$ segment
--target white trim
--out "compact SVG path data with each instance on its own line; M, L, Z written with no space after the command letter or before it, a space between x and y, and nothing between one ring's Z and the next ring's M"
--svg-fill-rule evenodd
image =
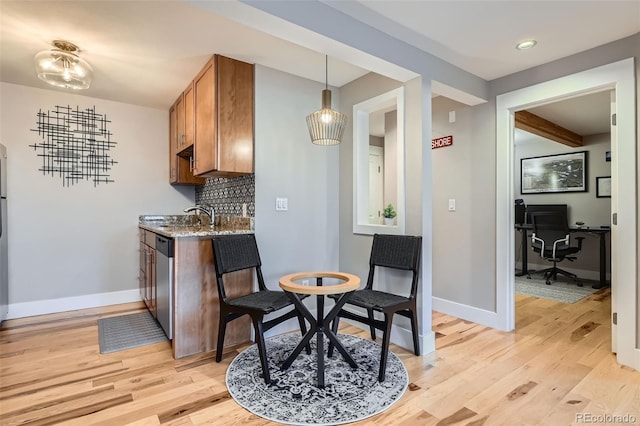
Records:
M433 306L432 307L433 311L444 313L464 320L469 321L493 328L500 328L497 315L495 312L485 310L475 307L459 303L436 297L432 297Z
M41 315L84 309L94 308L126 303L137 302L142 300L138 289L114 292L94 294L81 296L17 303L10 304L7 319L13 319Z
M637 270L638 259L637 232L637 151L635 99L636 95L634 57L620 61L542 83L501 95L496 97L496 245L496 306L499 328L508 331L513 330L515 326L514 266L515 266L513 201L514 197L513 151L514 115L516 111L598 91L615 89L617 100L618 147L612 143L612 153L618 160L618 176L623 177L616 180L618 192L618 211L617 240L613 249L617 255L617 270L611 272L616 278L614 296L621 295L618 299L618 362L640 370L640 352L636 347L637 333L637 289L638 285Z

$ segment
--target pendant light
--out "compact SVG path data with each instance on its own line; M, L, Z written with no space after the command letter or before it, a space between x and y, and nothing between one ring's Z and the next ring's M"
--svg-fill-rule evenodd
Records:
M333 145L340 144L346 124L346 115L331 109L331 92L328 88L328 56L325 54L325 88L322 92L322 109L309 114L306 118L308 128L312 143L319 145Z
M38 77L39 78L49 84L59 87L77 90L88 89L92 79L92 70L90 65L76 54L80 50L75 44L62 40L54 40L52 44L56 48L49 50L40 52L35 55L35 66Z

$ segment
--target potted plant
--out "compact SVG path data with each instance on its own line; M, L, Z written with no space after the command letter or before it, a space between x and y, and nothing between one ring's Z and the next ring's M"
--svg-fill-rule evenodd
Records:
M397 214L392 204L390 203L383 209L383 214L385 225L393 225L394 221L394 217L395 218Z

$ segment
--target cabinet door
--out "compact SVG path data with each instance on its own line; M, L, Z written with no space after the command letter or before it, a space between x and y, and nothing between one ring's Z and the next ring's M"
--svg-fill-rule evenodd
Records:
M146 275L147 265L147 255L146 246L143 241L140 241L139 257L139 289L142 300L144 301L146 297L146 285L147 279ZM141 234L141 239L144 238L144 233Z
M185 107L184 98L182 94L175 102L176 117L177 139L177 152L181 152L184 147L185 137Z
M180 146L180 139L186 140L186 120L185 98L181 95L171 108L169 116L169 139L170 151L169 155L170 159L170 177L169 182L172 184L184 184L197 185L204 184L207 179L194 176L193 169L193 152L192 147L184 147ZM180 129L182 128L182 136L180 136Z
M216 102L218 122L217 134L218 138L217 156L218 164L217 170L221 172L228 172L230 176L253 173L254 135L254 65L225 57L219 56L217 64L217 95Z
M169 168L170 172L169 181L171 183L178 183L178 168L177 145L177 112L174 104L171 108L169 112L169 144L170 148L169 159Z
M194 174L200 175L217 169L217 151L216 147L217 137L217 118L215 106L216 93L215 70L215 64L217 56L214 56L205 66L195 78L193 85L195 104L195 132L194 157L195 163Z
M191 83L183 93L184 113L184 139L183 144L184 148L188 148L193 146L195 137L195 133L194 98L193 84Z

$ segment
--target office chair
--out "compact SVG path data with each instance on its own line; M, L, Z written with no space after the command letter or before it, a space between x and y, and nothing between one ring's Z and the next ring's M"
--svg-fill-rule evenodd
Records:
M557 267L557 263L566 260L572 261L576 259L574 255L581 251L583 237L576 237L577 246L570 246L570 233L567 216L561 212L539 212L532 215L533 231L531 242L533 251L539 254L544 259L553 263L553 267L545 269L539 272L544 274L546 285L551 285L550 279L557 280L557 274L562 274L574 280L579 287L584 286L576 275ZM532 278L529 273L528 278Z
M422 239L420 236L406 236L374 234L369 264L369 270L367 282L364 288L355 291L347 301L345 306L352 305L366 309L366 316L341 309L332 324L333 333L337 333L340 318L342 317L369 325L372 340L376 340L376 329L382 330L382 345L378 378L380 382L384 382L390 340L391 328L394 315L398 314L410 319L413 339L414 352L417 357L420 353L418 338L418 329L416 303ZM385 268L412 271L411 280L393 279L390 283L400 293L402 284L406 285L404 295L376 290L373 288L374 278L377 268ZM375 319L374 312L381 312L384 316L383 320ZM328 355L332 357L333 347L330 343ZM335 294L328 297L335 298Z
M224 339L227 323L245 315L250 315L255 331L255 338L257 345L265 383L270 384L271 380L268 365L268 361L264 337L264 333L273 327L291 318L297 317L299 322L302 335L306 334L306 324L303 316L293 309L268 321L262 321L265 315L283 309L293 304L284 292L269 290L265 284L261 269L261 262L254 234L243 234L241 235L226 235L212 239L215 261L215 268L220 307L220 316L216 357L216 362L220 362L222 357ZM254 267L259 289L255 292L234 298L227 297L225 289L225 274ZM310 353L309 345L306 353Z

